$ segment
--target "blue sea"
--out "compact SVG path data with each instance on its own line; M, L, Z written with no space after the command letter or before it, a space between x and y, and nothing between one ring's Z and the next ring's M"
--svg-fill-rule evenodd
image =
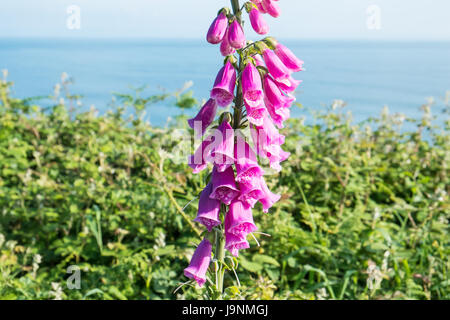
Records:
M201 40L159 40L137 39L129 40L95 39L0 39L0 68L9 70L9 80L14 82L13 94L18 97L52 95L54 85L59 81L63 71L75 80L70 92L83 96L79 110L88 110L93 104L101 113L109 109L113 93L133 93L133 88L147 86L142 95L174 91L182 87L186 81L193 81L194 96L199 100L207 98L217 72L223 61L217 46L210 45ZM297 101L309 108L319 109L331 104L334 99L344 100L357 121L379 114L386 104L392 113L398 112L410 117L420 117L420 106L431 96L435 97L438 105L443 103L446 91L450 90L450 42L402 42L285 40L285 44L304 61L306 70L294 76L304 81L297 92ZM166 102L150 107L148 113L152 124L163 125L168 117L177 115L181 112L173 106L173 102ZM293 116L300 116L303 111L294 109ZM186 112L191 114L194 110Z

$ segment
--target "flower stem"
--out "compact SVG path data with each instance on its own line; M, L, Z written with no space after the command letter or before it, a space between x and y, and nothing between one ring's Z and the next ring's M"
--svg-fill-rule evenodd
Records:
M217 273L217 278L216 280L217 288L216 288L219 295L220 296L221 296L223 292L224 272L225 245L225 241L224 236L222 231L216 231L216 251L215 255L217 260L218 260L219 269Z
M237 85L237 90L235 99L235 103L233 119L234 119L233 124L233 129L238 129L240 125L242 118L242 107L244 102L243 100L243 96L241 79L239 77ZM242 14L240 7L239 0L231 0L232 7L233 9L233 13L236 17L238 22L242 25L241 13ZM239 50L239 73L241 73L243 66L242 56L241 54L242 50Z
M235 15L238 20L238 21L242 26L241 16L241 12L240 7L239 0L231 0L231 3L234 15Z
M215 236L215 257L218 261L219 269L216 275L216 284L217 298L221 298L223 293L223 287L225 271L225 239L224 234L222 230L217 230ZM242 118L242 107L244 103L243 98L241 79L239 77L237 85L237 90L235 100L235 104L233 118L233 128L238 129L240 125ZM231 4L233 9L233 12L236 17L237 21L242 25L240 4L239 5L239 0L231 0ZM242 50L239 50L239 73L241 72L243 67L242 58L241 54Z

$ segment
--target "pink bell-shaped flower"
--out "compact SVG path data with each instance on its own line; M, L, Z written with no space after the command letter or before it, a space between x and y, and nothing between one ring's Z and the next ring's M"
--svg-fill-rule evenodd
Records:
M246 142L244 137L238 136L236 140L234 156L236 160L235 164L236 170L236 180L240 183L247 184L251 184L253 180L263 175L265 173L261 168L258 163L257 158L255 153L248 143Z
M239 183L239 187L241 191L241 194L238 199L244 204L245 208L254 208L255 205L260 198L264 196L264 195L261 189L260 183L260 179L262 179L262 177L257 177L249 182L245 182Z
M259 200L261 203L263 207L263 212L268 213L269 209L277 202L280 200L281 196L276 194L272 193L267 186L267 185L263 179L261 181L261 188L264 195Z
M209 265L211 261L212 245L208 239L204 239L199 245L193 255L190 263L188 267L184 269L184 275L189 278L193 279L197 282L200 287L202 287L206 281L206 273L208 269Z
M276 82L267 74L264 78L264 89L265 97L264 99L267 110L272 118L274 122L279 128L283 128L284 126L283 122L290 117L290 112L289 108L295 100L295 97L289 95L285 95L279 88Z
M228 39L229 43L232 47L236 49L240 49L245 47L246 41L243 29L239 22L236 19L230 24L228 32Z
M250 130L253 141L256 147L257 152L261 157L269 159L270 167L279 172L281 169L280 163L288 158L290 154L286 152L281 149L281 145L284 144L285 138L284 136L280 134L273 124L271 120L267 117L266 117L262 126L254 128Z
M258 9L253 7L250 11L249 14L249 18L252 26L255 32L261 35L267 34L269 30L269 28L261 13Z
M248 241L247 241L245 236L241 237L230 233L225 232L225 249L227 249L233 256L237 257L239 254L239 250L246 249L250 247Z
M262 55L267 68L269 72L273 77L275 79L278 81L282 81L289 78L291 74L291 72L283 63L280 59L274 52L269 49L265 49Z
M241 237L245 237L246 235L255 231L258 229L254 223L252 212L251 208L246 208L241 201L233 201L230 206L229 210L226 215L224 223L225 228L225 232L236 235Z
M213 99L209 99L194 118L188 120L189 125L194 131L197 136L203 136L206 130L211 124L213 122L216 115L217 107L217 102Z
M290 118L290 111L287 107L275 108L271 103L266 100L266 107L269 113L271 118L278 128L284 128L284 121Z
M289 108L292 104L294 102L295 98L283 94L283 93L278 86L274 79L270 76L266 74L264 77L264 93L265 97L275 109L284 108Z
M262 125L263 120L267 113L267 110L263 102L262 103L256 106L249 106L246 102L245 105L247 113L247 118L250 123L255 125L258 126Z
M255 107L261 105L263 101L264 96L261 78L260 74L257 68L250 62L246 64L246 65L242 73L242 85L244 100L250 107Z
M216 167L214 167L212 173L211 181L213 190L210 196L211 199L215 199L219 200L225 204L228 205L237 197L239 196L240 192L236 187L235 179L234 174L232 167L228 167L224 172L219 172Z
M275 0L262 0L262 6L266 12L270 15L275 18L279 17L281 11L279 7L274 1Z
M274 51L281 61L290 71L294 72L298 72L303 70L303 66L304 62L296 57L294 53L289 49L283 45L279 43L278 42Z
M227 121L223 121L219 127L213 132L212 136L214 140L211 146L211 153L206 155L206 160L214 164L219 172L223 172L224 171L233 164L235 160L234 155L234 130Z
M270 145L266 150L270 165L271 168L278 172L282 170L280 163L286 160L290 155L290 153L285 151L278 145Z
M256 127L256 130L251 130L252 136L254 132L257 132L259 136L259 140L257 141L263 141L264 144L269 145L277 145L282 146L285 142L285 136L279 133L277 129L274 125L272 121L269 117L266 117L263 122L263 125L259 127Z
M280 89L287 93L291 93L295 91L297 88L302 82L302 80L297 80L290 76L289 78L284 80L281 82L275 81L279 89Z
M226 107L233 101L234 97L234 91L236 83L236 70L229 60L225 65L219 72L217 76L215 81L214 86L211 92L211 98L215 99L218 105L222 107Z
M263 81L264 83L264 89L265 99L276 109L283 108L287 108L291 106L295 99L295 98L283 94L283 93L278 86L274 79L266 74Z
M220 51L223 56L226 56L234 54L236 51L236 49L231 46L228 39L228 33L229 27L221 43L220 47Z
M211 25L208 31L207 36L207 41L212 44L217 44L221 42L225 35L228 25L228 19L225 13L221 12L214 20Z
M194 155L189 156L188 161L188 165L193 169L193 173L198 173L204 170L207 166L207 158L209 158L209 153L210 155L211 151L210 145L212 144L212 140L211 137L207 137L206 139L202 141L202 142L196 150L194 154Z
M256 6L259 11L263 14L266 14L267 12L264 8L262 4L262 0L258 2L256 1L252 1Z
M211 199L210 197L212 190L212 185L210 182L201 193L199 203L197 217L193 220L202 224L207 228L209 232L216 226L222 224L219 218L220 206L220 201L215 199Z

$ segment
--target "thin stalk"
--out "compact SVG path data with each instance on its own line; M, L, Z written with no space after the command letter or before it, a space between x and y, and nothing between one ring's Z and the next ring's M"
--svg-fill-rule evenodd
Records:
M216 248L216 258L218 261L219 269L217 273L216 274L217 277L216 282L218 294L221 296L223 292L224 273L225 245L225 240L222 231L216 231L216 244L215 242Z
M231 0L232 10L233 8L233 13L236 17L237 18L239 23L242 25L241 14L241 10L239 2L239 0Z
M190 218L190 217L187 216L183 210L179 205L175 199L171 190L165 186L161 187L163 188L167 195L168 195L169 199L176 209L181 215L183 218L189 225L194 232L200 237L202 233L201 231L197 229L197 228L192 222Z
M243 96L241 78L238 78L237 89L235 101L235 105L233 119L234 119L233 124L233 129L238 129L240 125L242 118L242 108L244 103ZM241 16L242 14L239 2L239 0L231 0L232 7L233 9L233 13L236 17L238 22L242 27L242 21ZM238 73L240 74L243 69L243 63L241 54L243 50L238 50L239 58L239 65L238 63L239 68Z
M216 275L216 284L217 294L221 297L223 293L223 287L225 271L225 261L224 263L225 255L225 240L224 235L222 230L217 230L216 232L215 247L215 256L218 261L219 269ZM244 103L243 96L241 80L239 77L237 87L233 117L233 128L238 129L240 125L242 118L242 108ZM233 9L233 13L236 17L237 21L242 25L241 14L242 16L239 0L231 0L231 4ZM239 68L238 73L242 72L243 66L241 54L242 50L238 50L239 58Z

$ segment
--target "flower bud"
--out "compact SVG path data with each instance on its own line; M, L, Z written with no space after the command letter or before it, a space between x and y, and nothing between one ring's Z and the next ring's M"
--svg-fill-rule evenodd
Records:
M232 47L229 43L228 37L229 27L221 43L220 47L220 51L223 56L228 56L233 55L236 51L236 49Z
M250 11L249 13L249 17L252 27L256 33L260 34L261 35L266 34L269 30L269 28L266 22L262 16L261 12L257 9L253 7Z
M229 60L225 65L219 72L216 78L214 86L211 92L211 98L216 99L218 105L222 107L226 107L233 101L234 97L234 91L236 83L236 70Z
M217 108L217 102L213 99L209 99L194 118L188 120L188 123L191 128L194 129L196 136L203 136L207 128L214 120L216 114Z
M229 27L228 34L228 39L229 43L233 48L238 49L245 47L246 41L243 29L239 22L235 19L230 25Z
M224 12L222 11L214 20L211 25L208 31L207 36L207 41L212 44L216 44L220 43L223 39L225 35L228 25L228 19Z
M262 0L262 6L266 12L270 15L275 18L279 17L281 11L279 7L275 2L274 0Z
M289 49L283 45L279 43L278 42L275 46L275 53L280 59L285 66L293 72L298 72L303 70L303 66L304 62L296 57L294 53Z
M264 50L262 55L267 68L269 72L277 81L281 81L290 77L291 73L291 71L287 68L276 54L272 51L268 49Z

